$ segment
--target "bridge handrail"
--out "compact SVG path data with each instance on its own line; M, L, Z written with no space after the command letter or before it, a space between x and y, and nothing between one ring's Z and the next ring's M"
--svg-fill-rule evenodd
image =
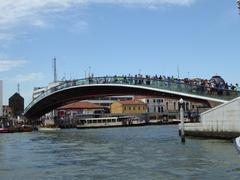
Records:
M172 91L186 93L196 95L200 95L208 97L210 97L218 99L230 100L240 95L240 92L235 90L231 90L222 88L216 88L208 87L201 85L196 85L184 83L180 81L178 81L171 79L161 79L141 77L111 76L105 76L101 77L93 77L75 80L68 81L64 81L60 84L57 86L51 88L41 94L35 99L25 108L25 112L26 112L36 103L45 97L60 90L71 87L83 85L98 84L121 84L134 85L138 85L146 87L159 88Z

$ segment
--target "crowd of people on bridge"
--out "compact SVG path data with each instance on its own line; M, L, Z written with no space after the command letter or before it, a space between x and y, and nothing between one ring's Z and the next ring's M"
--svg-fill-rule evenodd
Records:
M114 76L106 76L100 79L97 79L98 83L122 83L140 85L152 85L152 84L157 82L161 82L165 84L170 87L170 86L179 85L179 87L192 87L192 90L196 92L200 92L202 93L207 92L208 94L227 95L238 94L233 92L235 92L240 91L240 88L238 84L227 84L222 77L217 75L213 76L210 80L206 79L196 78L192 79L188 78L177 78L173 76L172 77L161 75L149 76L151 75L144 75L140 74L132 75L128 74L130 75ZM93 77L89 77L89 83L97 83L92 81L97 80L92 76Z
M175 78L173 75L172 77L159 75L152 76L148 75L137 74L134 76L130 75L125 76L127 75L120 76L121 77L126 80L133 79L135 80L135 84L140 84L144 83L144 79L147 83L147 80L156 80L173 83L179 83L186 84L194 86L203 86L207 88L226 89L224 90L240 91L240 88L238 84L229 84L223 80L221 76L216 75L211 78L210 80L198 78L190 79L191 78L186 78L180 79L182 78ZM115 75L116 81L117 81L119 76L118 76Z
M221 76L217 75L213 76L210 80L198 78L192 78L194 79L186 78L177 78L173 76L155 75L154 76L138 74L134 75L128 74L130 75L126 75L118 76L117 75L113 76L95 77L92 75L87 78L89 84L107 84L112 83L142 85L152 86L157 86L161 88L165 88L171 90L175 90L190 93L199 93L208 95L212 95L239 96L240 94L240 88L238 84L233 85L226 82L224 80ZM77 80L67 82L68 86L72 86L79 85L78 80ZM83 82L84 84L87 82Z

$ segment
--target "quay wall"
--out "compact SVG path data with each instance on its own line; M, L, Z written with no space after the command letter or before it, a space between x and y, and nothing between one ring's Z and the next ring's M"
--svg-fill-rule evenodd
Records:
M191 123L185 124L185 133L186 135L195 136L205 137L224 138L234 138L238 136L240 136L240 97L237 98L231 101L218 106L207 111L201 114L200 119L200 123Z

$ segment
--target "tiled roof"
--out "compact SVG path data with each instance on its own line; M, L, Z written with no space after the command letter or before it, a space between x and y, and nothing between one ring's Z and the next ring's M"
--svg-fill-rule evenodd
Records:
M160 98L162 97L152 96L135 96L134 98L135 100L148 99Z
M61 110L66 109L103 109L103 107L97 105L89 102L84 102L78 101L80 102L76 102L69 104L68 104L57 109L63 109Z

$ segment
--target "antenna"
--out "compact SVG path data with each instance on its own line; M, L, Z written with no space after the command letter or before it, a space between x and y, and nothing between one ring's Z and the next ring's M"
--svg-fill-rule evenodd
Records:
M55 56L53 60L53 64L54 78L54 82L57 82L57 73L56 62L56 58Z
M17 87L17 91L19 95L20 93L20 84L18 82Z
M240 10L240 0L237 0L237 6L239 10ZM239 12L240 15L240 11Z
M180 78L179 65L177 65L177 69L178 79L180 79Z

